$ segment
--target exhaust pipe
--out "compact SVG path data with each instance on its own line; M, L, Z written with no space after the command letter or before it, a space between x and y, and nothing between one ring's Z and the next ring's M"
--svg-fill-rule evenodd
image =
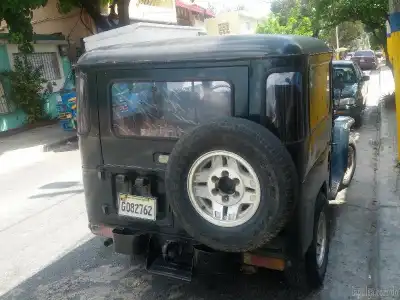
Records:
M113 243L113 239L111 238L109 238L104 241L104 246L107 247L111 246Z
M166 262L170 262L175 260L177 258L182 255L183 249L181 242L175 241L167 241L162 247L162 254L163 258Z

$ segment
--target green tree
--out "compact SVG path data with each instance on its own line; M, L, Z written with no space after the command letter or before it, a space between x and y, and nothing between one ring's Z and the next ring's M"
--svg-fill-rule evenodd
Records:
M11 103L26 113L28 123L33 123L39 120L47 119L48 117L44 106L45 102L43 99L46 95L41 92L42 88L42 84L46 82L42 75L41 68L36 67L28 60L26 55L18 55L14 60L14 70L0 73L0 79L9 81L10 85L10 89Z
M286 24L289 18L292 14L293 7L297 7L299 10L299 17L307 17L311 21L312 29L312 36L319 38L320 34L324 27L324 22L320 17L316 9L315 0L275 0L271 5L271 10L274 15L278 16L280 24Z
M340 47L348 48L354 50L356 49L359 43L361 43L360 39L365 35L364 25L359 21L355 22L345 22L338 25L339 41ZM334 48L336 48L336 28L329 28L324 31L324 34L320 37L325 41Z
M278 13L273 13L263 22L259 24L257 29L257 33L278 34L291 34L298 35L313 36L312 22L310 18L302 15L301 10L302 10L300 1L296 0L293 5L289 10L286 15Z
M388 8L388 0L364 0L360 1L350 0L338 0L334 1L330 0L316 0L316 9L319 13L322 19L324 19L328 26L332 28L345 22L354 22L359 21L363 23L365 30L373 36L376 43L382 45L387 55L386 23Z

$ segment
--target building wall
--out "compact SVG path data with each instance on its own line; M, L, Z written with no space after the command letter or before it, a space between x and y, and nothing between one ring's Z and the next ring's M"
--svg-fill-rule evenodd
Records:
M205 25L207 32L208 35L223 35L221 31L220 33L219 25L224 24L228 24L229 32L229 34L239 34L240 32L240 21L238 12L225 12L227 13L223 13L219 14L214 18L207 19L205 22Z
M79 46L80 38L82 38L91 35L94 31L94 25L89 16L83 12L81 16L81 10L77 8L65 15L59 13L57 6L58 0L48 0L47 5L33 11L32 22L34 32L38 34L46 34L61 33L73 43Z
M59 91L63 85L66 77L71 69L71 67L68 57L60 57L58 50L58 44L34 44L34 49L36 53L45 52L54 52L58 53L57 58L61 78L53 81L57 84L53 85L54 90L45 101L45 110L51 119L57 118L58 114L56 106L59 97ZM26 123L26 116L24 112L18 109L6 114L0 114L0 132L21 127ZM9 70L13 68L14 59L13 58L13 54L18 52L17 45L10 44L6 45L0 45L0 71ZM5 84L4 86L6 93L9 92ZM46 84L43 85L45 88Z
M67 14L59 14L57 6L58 0L48 0L46 6L34 10L32 14L32 25L34 33L39 34L47 34L62 33L69 41L74 46L80 47L80 39L93 34L95 31L95 27L93 22L89 16L83 11L81 15L81 10L77 8ZM5 22L0 23L0 32L5 33L9 33Z
M130 19L161 22L177 23L177 16L176 11L175 0L165 0L161 1L157 0L131 0L129 6L129 15ZM146 5L150 3L153 5Z
M249 16L244 15L239 11L233 11L231 12L227 12L219 14L214 18L206 19L205 24L206 29L208 34L211 35L238 34L246 34L255 33L257 28L258 20ZM219 30L222 24L229 25L227 26L223 26L225 29L229 27L229 33L223 33Z

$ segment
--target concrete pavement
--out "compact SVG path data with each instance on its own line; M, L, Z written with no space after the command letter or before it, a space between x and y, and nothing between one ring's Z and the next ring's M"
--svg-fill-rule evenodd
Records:
M15 170L21 167L26 166L32 163L42 161L46 157L44 153L52 150L67 142L76 140L76 133L74 132L63 131L59 124L53 124L17 133L7 137L0 137L0 174L4 174L12 170Z
M91 235L88 230L81 182L79 153L73 148L66 152L45 153L41 161L0 174L1 205L0 216L0 237L4 245L0 249L0 300L19 299L58 300L69 299L160 300L279 299L284 300L297 299L318 300L368 299L365 295L368 288L374 291L396 285L400 260L395 251L400 245L398 209L398 179L392 176L393 164L392 132L388 115L380 116L378 102L387 76L374 71L371 75L370 90L363 126L353 132L357 142L357 169L351 186L340 193L336 200L331 202L334 219L332 241L326 282L323 288L312 295L300 296L285 287L280 273L264 272L251 276L227 277L215 279L202 278L187 284L148 274L140 264L131 265L128 257L112 253L112 248L105 248L102 244L102 239Z

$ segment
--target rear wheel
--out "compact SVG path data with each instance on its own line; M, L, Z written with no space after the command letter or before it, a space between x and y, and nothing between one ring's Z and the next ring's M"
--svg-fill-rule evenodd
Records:
M313 239L310 246L305 255L304 259L294 263L284 271L288 282L292 287L305 292L318 288L322 285L325 277L327 267L330 242L329 237L329 223L328 204L326 196L324 194L320 193L317 199L315 209L314 220Z
M258 248L276 236L282 228L293 208L298 187L297 172L290 155L279 139L267 129L248 120L236 118L229 118L199 126L186 134L179 140L169 158L166 175L166 191L169 202L177 220L194 239L214 249L231 252L243 252Z

